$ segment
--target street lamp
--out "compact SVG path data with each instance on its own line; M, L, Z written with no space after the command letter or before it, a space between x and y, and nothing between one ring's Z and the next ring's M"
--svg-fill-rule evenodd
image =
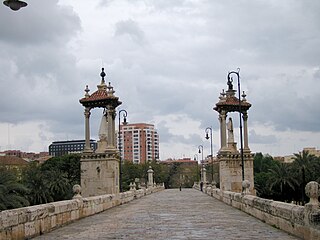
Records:
M202 173L204 164L203 155L203 145L199 145L198 148L198 153L201 153L202 154L201 165L201 172L202 178L201 176L203 182L204 179L203 178L203 171Z
M127 111L123 109L118 112L119 120L118 138L118 142L119 154L120 157L119 158L120 164L119 169L120 173L119 184L120 191L121 193L123 189L122 188L122 155L121 157L122 151L121 134L120 130L121 126L121 113L123 113L122 118L123 116L123 123L126 124ZM123 137L124 139L124 136Z
M213 132L211 127L207 127L205 130L206 136L205 138L208 140L210 138L210 142L211 156L211 162L212 178L212 182L214 181L213 176L214 178L213 167L213 135L212 131ZM210 133L210 137L209 136L209 131Z
M228 83L232 83L233 82L233 78L229 76L232 74L234 74L237 76L238 90L238 96L239 104L238 102L239 108L239 119L240 137L240 151L241 157L242 175L242 181L244 181L244 164L243 147L243 141L242 124L242 115L241 100L240 96L241 98L240 92L241 94L240 87L240 77L239 72L240 72L240 68L236 69L239 70L236 72L237 71L232 71L228 73L227 80L228 78Z
M199 183L199 172L198 159L198 154L195 154L194 157L194 161L196 161L197 165L197 180Z
M8 7L12 10L14 11L18 11L20 8L28 6L27 5L27 3L22 1L16 0L7 0L3 2L4 5Z

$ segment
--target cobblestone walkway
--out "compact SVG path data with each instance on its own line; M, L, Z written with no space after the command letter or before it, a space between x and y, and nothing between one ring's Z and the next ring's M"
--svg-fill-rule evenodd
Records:
M180 192L177 188L156 193L131 202L105 211L105 212L83 219L35 239L57 240L60 239L133 239L137 240L152 239L159 239L163 240L170 239L234 239L239 240L248 239L279 239L283 240L292 239L297 239L250 216L196 190L190 189L183 189Z

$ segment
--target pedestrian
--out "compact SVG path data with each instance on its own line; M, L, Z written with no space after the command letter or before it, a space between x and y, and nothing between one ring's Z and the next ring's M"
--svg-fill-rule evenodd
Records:
M200 185L200 190L203 191L203 182L201 180Z
M182 189L180 188L182 188L181 183L179 188L181 192Z

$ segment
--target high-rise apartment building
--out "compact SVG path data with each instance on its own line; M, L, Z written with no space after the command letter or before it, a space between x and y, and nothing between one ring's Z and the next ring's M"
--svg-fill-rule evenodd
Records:
M118 148L120 152L122 160L131 161L136 164L143 163L154 160L159 160L159 136L156 130L152 124L140 123L134 123L130 124L126 124L120 125L120 140L119 135L117 136L118 142Z

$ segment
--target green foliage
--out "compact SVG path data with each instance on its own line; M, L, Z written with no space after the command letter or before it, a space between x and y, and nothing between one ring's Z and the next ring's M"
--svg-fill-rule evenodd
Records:
M30 164L30 166L24 170L23 174L22 175L22 183L29 189L30 189L29 193L27 194L27 198L29 201L31 205L43 204L45 203L52 202L53 198L48 186L49 186L50 180L41 170L39 166L35 164Z
M17 176L9 170L8 170L4 168L0 168L0 210L4 210L22 207L30 205L29 204L29 203L25 196L27 194L28 190L25 186L19 183L17 179Z
M281 164L276 164L273 168L269 170L270 176L268 183L271 191L272 189L274 192L274 196L277 196L278 199L284 201L290 201L288 192L291 190L295 190L296 186L298 183L290 171L290 164L286 163L279 163Z
M80 183L80 155L75 154L73 155L67 155L60 157L55 157L48 160L41 165L32 164L23 172L22 177L22 182L30 191L27 196L29 202L33 205L46 203L54 201L58 201L62 200L71 199L73 194L72 191L72 185Z
M272 156L268 155L264 155L261 153L256 153L254 157L254 172L257 173L267 172L276 165L278 164L278 162L274 160L273 160Z
M151 166L154 172L154 180L156 183L160 183L168 181L168 173L169 173L167 165L159 164L159 163L155 161L151 161L150 163L139 164L135 164L129 161L125 161L122 166L122 186L124 191L129 190L129 186L130 182L134 182L136 177L137 178L138 178L142 181L141 184L146 184L147 178L148 178L147 173L149 166Z
M261 153L256 153L254 160L254 171L255 185L258 196L282 201L294 201L303 203L304 205L306 197L304 191L306 184L311 181L320 181L320 158L309 154L307 151L294 154L294 163L281 163L275 160L269 155L264 155Z
M175 162L171 164L165 164L154 161L149 162L151 163L139 164L134 164L128 161L125 161L122 166L122 186L124 191L128 190L130 182L134 182L135 178L139 178L141 180L140 184L145 184L148 178L147 173L150 165L154 172L154 181L157 183L164 183L166 188L175 188L180 186L181 183L183 187L191 187L197 178L197 170L196 165L189 167L180 163Z
M129 185L130 183L135 181L135 178L141 178L142 174L142 169L141 165L137 164L133 164L133 162L125 161L124 162L122 166L122 186L124 191L130 190L129 189Z
M65 178L67 178L71 185L80 184L81 171L80 170L80 155L78 154L69 154L71 155L66 155L59 157L54 157L48 160L41 165L41 170L44 171L58 171L66 174Z

